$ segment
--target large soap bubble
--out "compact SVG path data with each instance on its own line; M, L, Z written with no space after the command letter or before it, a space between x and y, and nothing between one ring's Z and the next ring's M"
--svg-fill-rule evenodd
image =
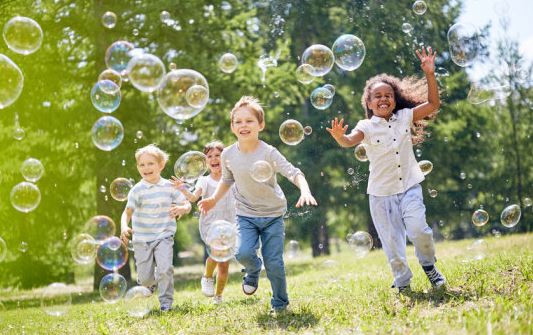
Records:
M110 193L112 198L118 201L123 201L127 200L128 194L132 187L133 187L133 183L128 179L119 177L121 178L117 178L111 182L110 187Z
M450 28L447 34L450 54L452 61L459 66L465 67L473 63L480 49L479 35L477 30L473 25L466 23L456 23Z
M36 185L29 182L21 182L13 187L10 194L10 199L12 204L14 208L21 212L26 213L35 210L38 206L40 202L41 198L41 194L39 189Z
M99 292L101 297L105 302L110 303L115 303L119 301L125 295L127 288L127 282L125 278L121 275L117 273L110 273L103 277L100 282L99 287Z
M262 183L266 182L271 179L274 173L274 171L270 163L267 162L262 160L260 160L255 162L252 166L250 170L250 172L251 178L260 183Z
M308 64L312 66L312 70L311 74L316 77L323 76L329 72L332 68L335 61L335 57L332 51L326 46L318 44L309 47L305 50L302 56L302 64Z
M15 16L8 21L4 26L3 33L3 37L9 49L19 54L26 55L33 53L39 49L42 43L43 37L43 33L39 24L32 19L20 16Z
M88 264L93 262L96 256L97 242L92 236L88 234L82 233L73 238L70 244L71 255L74 261L79 264Z
M291 119L285 121L280 125L279 132L279 136L282 141L286 144L293 146L299 144L303 140L305 135L303 127L299 121Z
M97 120L93 126L91 131L92 135L92 140L94 145L101 150L106 151L110 151L114 149L119 146L123 139L124 135L124 129L120 121L114 117L108 116L104 116Z
M207 169L206 157L203 153L196 151L189 151L179 157L175 163L174 168L174 172L177 177L182 178L188 183L192 183L193 182L206 173Z
M297 68L296 73L296 79L301 83L306 85L314 81L315 77L312 75L313 71L314 71L312 66L308 64L302 64Z
M37 182L42 176L44 173L44 167L42 163L38 159L32 158L28 158L21 164L20 171L23 176L25 180L33 183Z
M366 145L362 143L360 143L360 144L356 146L354 150L354 154L355 158L359 161L364 162L368 161L368 159L366 151Z
M425 175L429 174L432 171L433 167L433 163L430 161L426 160L422 160L418 162L418 164L423 174Z
M152 292L147 288L143 286L134 286L127 291L125 295L124 300L127 309L127 313L131 316L141 318L145 316L149 313L151 309L155 307L152 297Z
M361 39L356 36L349 34L344 34L337 38L332 47L332 49L335 59L335 63L342 69L348 71L352 71L360 67L364 59L366 54L366 50L364 44Z
M143 92L153 92L158 89L166 73L165 67L162 61L157 57L151 54L145 53L134 56L128 63L126 71L133 86Z
M128 258L128 250L126 245L116 236L112 236L102 242L97 249L96 258L97 263L104 269L110 271L116 271L121 268L125 265Z
M236 56L234 54L230 53L224 53L220 58L218 62L218 65L221 71L228 74L234 72L238 66L238 60Z
M45 313L51 316L61 316L67 313L71 306L72 302L72 297L70 292L67 286L63 283L53 283L46 287L43 291L41 297L41 307Z
M347 239L350 246L355 252L356 256L360 257L364 257L371 249L373 245L373 241L371 235L368 233L363 231L359 231L355 233L350 235L349 234Z
M5 259L7 252L7 246L5 241L0 237L0 262L1 262Z
M325 87L319 87L315 89L311 93L310 97L310 101L313 106L317 109L322 110L324 110L330 107L332 103L334 94L332 94L330 90Z
M512 204L504 209L501 214L500 220L503 225L508 228L511 228L517 225L520 219L521 215L521 211L520 207L516 204Z
M194 108L204 108L207 103L208 103L209 95L207 88L201 85L193 85L187 90L186 95L186 100L189 106L193 107Z
M206 236L206 246L209 256L214 260L218 262L224 262L229 260L234 257L239 245L239 238L237 226L234 224L224 220L216 220L211 224Z
M24 77L20 69L11 59L4 55L0 53L0 74L1 72L0 81L0 109L4 109L14 103L18 98L22 92L23 87L24 83Z
M115 234L116 230L116 226L114 222L110 217L103 215L98 215L91 218L85 223L84 230L87 234L91 235L96 241L100 243L107 239Z
M106 51L105 58L105 62L107 67L123 75L126 73L126 69L130 60L132 57L131 51L134 49L134 45L132 43L125 41L116 41L108 47Z
M204 87L207 91L207 100L209 96L209 87L207 81L203 75L196 71L188 69L181 69L177 70L173 70L167 73L162 82L158 91L158 102L163 111L172 118L179 120L185 120L193 117L202 111L205 106L197 108L190 105L187 100L187 92L192 86L199 85Z
M472 223L476 226L483 226L487 223L489 219L489 215L486 211L481 208L480 208L473 213L472 218Z
M111 113L115 111L119 106L121 101L121 94L120 87L114 82L110 80L105 79L97 82L93 87L90 94L92 105L98 110L104 113Z

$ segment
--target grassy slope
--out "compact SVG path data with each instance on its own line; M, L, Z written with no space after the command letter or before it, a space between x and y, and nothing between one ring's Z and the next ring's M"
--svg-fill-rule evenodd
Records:
M175 308L172 312L162 315L156 310L141 320L128 316L124 304L107 305L94 293L73 293L73 303L65 317L50 317L39 308L39 300L31 297L38 295L38 291L28 292L0 293L6 311L0 313L0 334L180 334L224 334L285 333L289 332L305 334L531 334L533 327L533 234L486 239L486 257L480 260L464 262L470 256L468 248L472 241L445 242L437 245L438 266L449 280L450 288L445 293L432 291L421 269L417 264L412 247L407 250L414 275L412 286L414 293L408 297L399 295L390 288L391 275L382 250L373 251L364 259L357 259L347 250L327 258L304 258L287 263L289 294L291 301L290 311L282 315L269 315L270 286L263 273L256 296L246 297L241 293L239 266L232 264L233 273L225 293L225 302L219 306L213 305L209 299L202 296L199 289L200 267L192 267L178 270L176 279Z

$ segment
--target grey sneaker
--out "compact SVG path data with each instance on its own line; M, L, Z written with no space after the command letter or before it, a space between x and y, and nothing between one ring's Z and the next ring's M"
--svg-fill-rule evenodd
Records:
M215 295L213 298L213 304L218 305L220 305L223 301L223 297L220 295Z
M247 280L247 277L244 277L243 280L242 288L244 293L247 295L253 295L256 291L258 287L257 283L255 284Z
M161 312L169 312L171 311L171 307L169 306L161 306L160 309Z
M440 288L446 285L446 279L437 269L434 265L429 265L431 266L422 266L424 271L426 274L432 286L436 288Z
M201 281L201 290L204 295L208 297L213 297L215 293L214 290L214 280L215 279L202 276Z

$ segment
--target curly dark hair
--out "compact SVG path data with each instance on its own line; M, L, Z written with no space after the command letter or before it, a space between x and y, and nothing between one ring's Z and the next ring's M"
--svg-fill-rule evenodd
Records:
M372 87L378 83L384 83L388 85L393 89L396 106L393 113L405 108L412 108L427 101L427 83L425 79L420 79L413 76L406 77L402 79L386 74L379 74L367 80L361 100L362 105L367 119L369 119L374 115L372 110L368 108ZM435 111L424 119L413 122L411 129L413 144L421 144L425 139L425 128L427 125L427 120L433 120L439 111Z

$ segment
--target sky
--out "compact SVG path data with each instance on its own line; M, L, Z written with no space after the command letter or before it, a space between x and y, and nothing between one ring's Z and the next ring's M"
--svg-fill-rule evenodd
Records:
M491 49L495 51L496 41L502 37L504 33L500 25L499 20L504 15L509 18L509 27L508 36L519 42L520 52L528 62L533 62L533 0L464 0L464 4L463 11L458 22L468 22L477 27L482 27L491 22L490 38L492 42ZM494 64L489 64L481 66L474 66L467 70L470 76L474 80L478 80L494 68ZM427 3L430 5L430 0Z

